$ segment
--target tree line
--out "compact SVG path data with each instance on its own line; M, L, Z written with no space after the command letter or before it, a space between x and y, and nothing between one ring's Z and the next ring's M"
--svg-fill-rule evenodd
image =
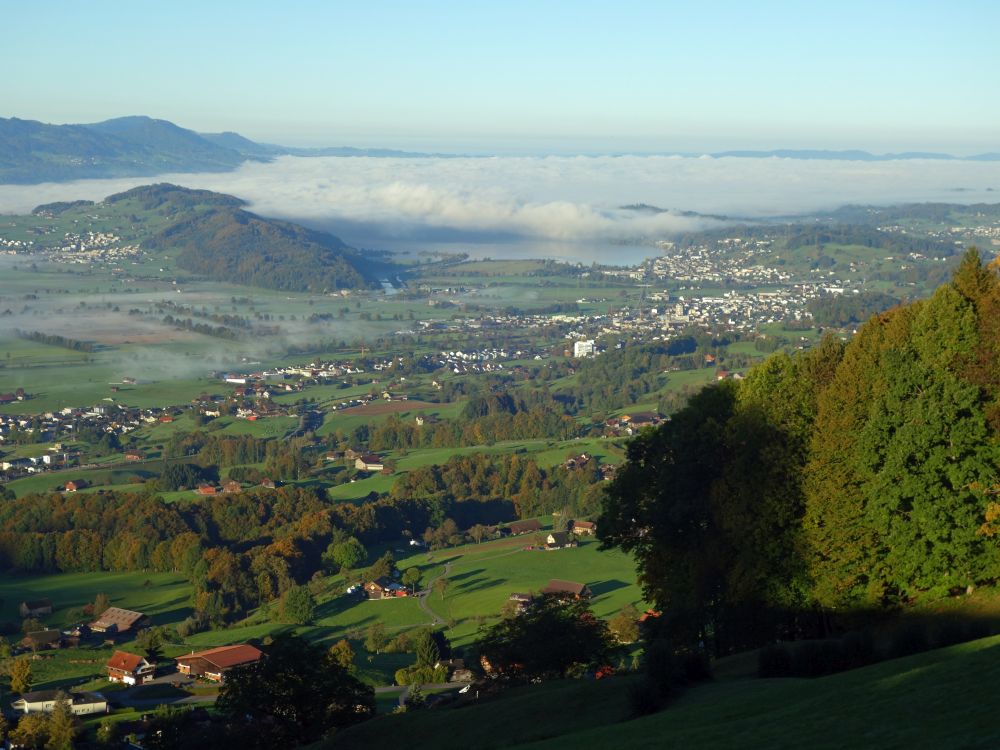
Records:
M48 345L60 347L76 351L88 352L93 352L95 348L94 342L80 340L56 334L49 334L38 331L27 331L16 328L15 333L18 338Z
M705 388L668 423L630 442L627 462L612 483L599 525L604 544L634 552L646 595L669 615L674 637L686 643L705 642L722 654L778 638L822 634L837 618L852 613L887 611L923 599L959 595L1000 578L1000 548L996 543L1000 470L1000 279L971 249L953 276L928 299L897 308L869 320L846 346L830 337L807 353L773 355L740 383L725 382Z

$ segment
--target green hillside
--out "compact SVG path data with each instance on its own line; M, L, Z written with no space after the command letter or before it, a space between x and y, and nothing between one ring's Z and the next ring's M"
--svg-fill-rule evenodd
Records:
M598 682L566 681L512 691L495 700L456 709L445 708L377 719L345 731L321 746L341 750L378 746L450 749L518 747L552 750L587 750L591 748L846 748L995 748L1000 740L1000 719L988 703L1000 678L1000 637L996 636L814 680L722 679L690 690L659 714L628 721L627 677Z

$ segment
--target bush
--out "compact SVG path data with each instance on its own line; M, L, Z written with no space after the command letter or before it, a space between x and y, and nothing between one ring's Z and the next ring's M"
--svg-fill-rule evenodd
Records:
M660 710L664 705L668 696L663 691L663 687L647 677L628 685L628 700L633 716L638 717L652 714Z
M672 687L681 681L676 658L667 641L660 639L655 639L647 643L645 651L643 669L646 681L664 697L668 695Z
M767 678L789 677L792 673L792 658L790 650L783 644L771 644L760 649L758 656L758 677Z
M180 638L185 638L189 636L209 629L209 620L198 612L184 619L176 628L177 633Z
M687 652L681 653L678 657L680 675L685 683L690 684L694 684L712 679L711 665L707 653L698 651L700 652Z
M827 639L825 640L808 640L799 642L792 653L792 675L798 677L817 677L831 674L844 669L844 658L840 640Z
M877 659L872 636L869 631L851 631L841 637L841 647L845 670L864 666L874 663Z
M939 625L935 633L934 642L936 647L944 647L957 644L968 640L968 628L962 623L956 620L949 620Z
M970 620L967 624L966 628L968 640L975 640L995 634L996 630L995 626L985 620Z
M383 650L384 653L408 653L412 652L414 647L412 632L403 632L387 643Z
M401 685L412 685L435 684L442 683L447 680L447 667L443 665L437 668L429 667L419 667L414 665L396 671L394 676L396 684Z
M919 623L908 623L897 628L890 638L888 653L888 658L898 658L915 654L928 650L930 646L927 626Z

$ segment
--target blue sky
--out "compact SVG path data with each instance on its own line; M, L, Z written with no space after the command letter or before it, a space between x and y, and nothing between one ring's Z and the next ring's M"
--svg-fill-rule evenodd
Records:
M236 130L254 139L300 145L360 145L494 153L700 151L740 148L862 148L875 151L938 150L961 154L1000 150L1000 99L995 93L1000 66L1000 3L990 2L636 2L351 2L101 2L67 2L16 2L0 7L0 19L7 31L1 53L0 115L59 122L87 122L128 114L149 114L201 131Z

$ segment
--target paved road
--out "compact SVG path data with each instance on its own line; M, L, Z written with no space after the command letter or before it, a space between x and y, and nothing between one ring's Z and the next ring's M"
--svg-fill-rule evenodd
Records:
M427 600L433 589L433 585L438 580L446 577L450 574L451 562L445 564L443 572L428 581L424 590L419 593L418 600L419 607L432 619L431 626L444 625L445 621L427 605Z
M374 688L376 694L391 692L402 689L397 703L402 707L406 703L412 686L406 686L401 689L400 686L382 686ZM448 683L425 684L419 686L423 692L450 689L454 689L464 687L470 683L462 682L450 682Z

